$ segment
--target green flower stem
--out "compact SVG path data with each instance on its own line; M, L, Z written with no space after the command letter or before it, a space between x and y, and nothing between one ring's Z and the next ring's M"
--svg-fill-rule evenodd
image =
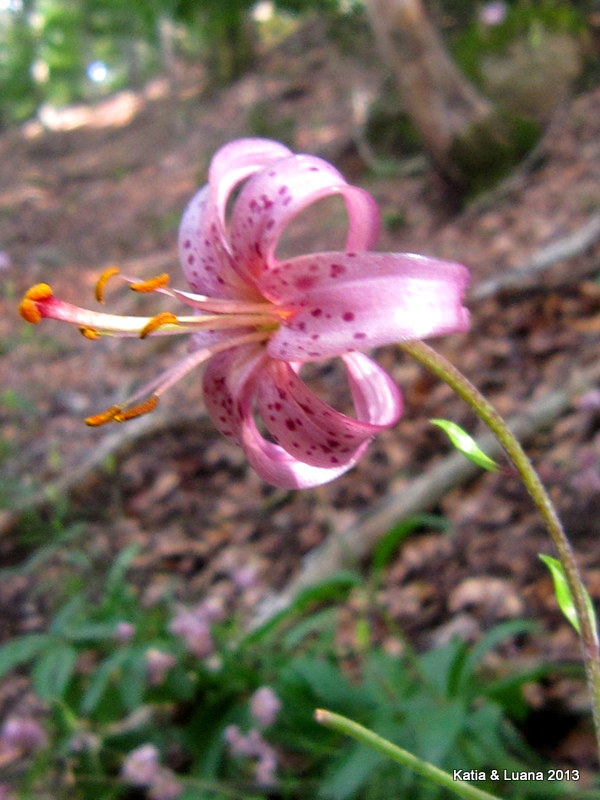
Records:
M600 653L595 620L588 607L585 590L572 549L553 504L540 479L518 441L512 433L503 419L481 393L445 358L421 341L401 342L400 347L451 387L473 410L494 434L519 473L524 484L542 517L562 563L573 600L580 626L583 655L588 686L591 696L593 717L599 751L600 747Z
M352 737L360 742L372 747L393 760L413 770L428 780L434 782L466 800L499 800L496 796L477 788L463 780L455 780L452 775L419 758L376 734L370 730L347 718L327 710L317 709L315 713L315 720L341 733Z

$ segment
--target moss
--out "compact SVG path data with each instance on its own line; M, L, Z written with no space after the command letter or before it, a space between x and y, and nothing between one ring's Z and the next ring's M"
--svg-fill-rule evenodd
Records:
M499 111L488 120L473 126L462 136L455 141L450 153L450 159L456 170L457 182L471 195L490 188L496 183L510 173L537 142L541 133L540 126L533 122L513 115L504 111Z
M422 151L422 146L415 128L408 115L402 108L402 103L390 79L385 84L381 95L370 105L365 126L365 134L368 144L379 157L404 157Z

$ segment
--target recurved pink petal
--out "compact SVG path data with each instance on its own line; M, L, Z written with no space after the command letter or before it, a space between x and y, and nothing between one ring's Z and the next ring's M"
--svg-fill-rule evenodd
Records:
M397 385L385 370L365 354L358 352L343 355L342 359L346 368L353 401L358 419L365 420L383 428L393 426L400 418L403 411L402 395Z
M269 357L265 355L264 348L253 345L228 349L215 355L208 361L203 374L203 396L207 411L217 429L225 436L236 443L241 445L241 427L242 423L241 406L241 399L246 393L246 386L257 372L261 364Z
M265 439L259 431L254 420L254 399L255 383L269 358L257 347L241 347L216 354L207 364L203 379L205 404L213 422L221 433L242 447L251 465L264 480L279 487L291 489L304 488L320 485L334 479L352 467L358 460L367 446L367 442L356 450L351 458L334 467L315 467L302 462L286 451L279 445Z
M305 208L321 198L337 194L342 195L347 207L349 223L346 245L346 249L360 251L373 246L378 235L380 219L377 205L371 195L358 187L350 186L333 166L318 158L306 155L293 155L274 162L255 174L244 186L235 204L231 218L230 239L236 261L250 275L257 278L276 264L275 253L278 241L283 231L292 218Z
M337 411L317 397L300 378L289 363L269 359L264 365L256 382L255 393L257 408L266 428L274 439L290 454L301 461L317 467L336 467L354 458L357 450L383 428L396 421L397 415L391 416L388 412L382 425L374 421L379 409L370 410L367 403L361 402L362 410L367 412L365 419L354 419Z
M264 139L254 138L237 140L225 145L216 152L209 167L209 182L192 198L182 218L179 234L179 247L180 259L188 282L193 289L201 294L224 297L257 297L246 279L246 275L231 258L231 248L227 236L225 215L229 196L238 184L269 163L290 154L289 149L282 144Z
M275 267L258 282L263 295L279 305L295 312L274 334L268 345L268 353L276 359L295 361L315 360L410 339L418 339L466 330L468 326L468 312L462 303L468 280L468 271L462 265L411 254L368 253L321 253L310 256L302 256Z
M232 191L239 183L260 169L275 161L291 155L291 151L283 144L271 140L259 138L245 138L230 142L219 149L212 158L209 169L209 183L212 199L216 207L221 232L225 233L225 217L227 202Z
M278 487L288 489L299 489L315 487L332 481L353 467L361 457L368 445L367 441L354 453L352 458L344 463L332 468L316 467L300 461L284 450L281 446L266 440L260 433L248 408L246 407L241 426L242 446L250 464L263 480Z
M216 206L212 201L208 184L196 193L188 205L182 218L179 230L179 257L186 280L192 289L199 294L229 298L234 297L257 297L254 291L246 282L242 280L234 268L227 244L220 228Z

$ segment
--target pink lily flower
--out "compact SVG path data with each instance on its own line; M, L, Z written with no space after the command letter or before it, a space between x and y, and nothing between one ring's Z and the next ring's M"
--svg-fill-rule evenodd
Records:
M467 330L468 314L462 303L469 276L464 266L417 255L372 252L380 222L376 202L365 190L349 185L333 166L317 157L293 154L283 144L261 139L241 139L225 145L212 157L208 183L193 197L182 219L179 237L180 260L191 292L168 287L168 274L143 282L122 276L134 291L163 293L193 309L192 316L178 316L166 310L153 317L126 317L87 310L57 299L48 284L37 284L26 293L19 310L24 318L35 323L46 317L75 323L86 337L94 339L107 334L136 337L192 333L190 352L124 403L85 420L90 425L124 421L155 409L159 397L183 376L204 361L203 390L207 410L219 431L242 447L251 465L264 480L283 488L304 488L324 484L356 465L374 434L395 424L402 413L401 393L388 374L361 351L387 344ZM319 252L279 261L275 251L284 229L295 216L318 199L339 194L345 202L349 223L344 252ZM299 377L302 363L340 356L346 371L356 417L343 415L315 395ZM120 271L112 267L101 276L95 293L102 302L105 282ZM244 182L227 218L226 211L232 192ZM269 439L260 431L255 418L260 417Z

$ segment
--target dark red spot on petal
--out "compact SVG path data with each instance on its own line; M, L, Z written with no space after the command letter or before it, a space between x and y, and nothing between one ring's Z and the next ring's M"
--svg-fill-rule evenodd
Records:
M354 320L355 316L353 312L348 312L343 313L342 319L345 321L349 322Z
M298 277L294 282L294 286L300 290L308 290L314 285L315 279L307 275L303 275Z
M347 268L343 265L334 263L330 265L330 275L332 278L336 278L345 273Z

